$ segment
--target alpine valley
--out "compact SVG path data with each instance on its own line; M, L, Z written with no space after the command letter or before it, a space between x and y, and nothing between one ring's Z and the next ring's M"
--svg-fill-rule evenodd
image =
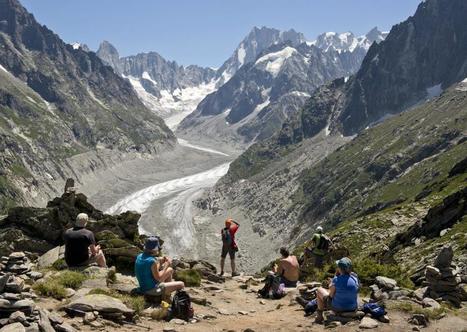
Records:
M231 331L233 320L237 331L325 331L324 327L301 322L303 311L296 308L296 295L310 294L334 273L334 259L350 256L362 282L361 296L394 311L390 325L369 325L384 331L416 329L412 325L426 326L426 331L463 331L467 288L467 0L421 0L414 14L384 33L375 27L362 36L349 32L325 32L312 39L293 29L283 31L268 27L253 27L219 68L178 64L155 51L122 56L126 48L98 38L95 51L79 41L69 44L30 14L18 0L0 0L0 255L0 289L9 289L23 269L27 286L42 293L38 301L48 308L67 307L60 317L48 316L41 310L13 313L16 302L24 301L25 292L0 292L0 329L18 323L20 331L36 331L32 326L51 321L37 331L111 330ZM159 312L148 314L145 298L129 291L135 280L130 271L147 235L156 235L163 240L163 253L174 257L175 278L185 282L196 309L195 323L154 322ZM32 279L37 271L45 281L58 280L63 232L81 211L90 214L90 226L109 261L118 268L85 278L72 293L66 283L54 299ZM262 279L284 246L299 257L320 225L333 241L335 256L320 271L301 266L301 285L276 304L255 297ZM227 278L216 273L222 241L220 231L227 217L239 222L237 268L244 274ZM131 327L102 318L112 310L79 310L100 305L88 302L77 311L69 310L85 294L110 297L132 307ZM342 332L353 325L335 324L330 327ZM141 318L148 326L134 324ZM124 308L120 316L131 313Z

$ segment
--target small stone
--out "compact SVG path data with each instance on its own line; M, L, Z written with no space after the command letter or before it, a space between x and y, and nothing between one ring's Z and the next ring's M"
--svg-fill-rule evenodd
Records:
M230 312L228 310L224 309L220 308L222 309L218 309L218 313L222 315L226 315L226 316L230 315Z
M10 254L8 258L10 259L19 260L24 259L26 256L24 252L14 252Z
M93 312L86 312L83 318L83 322L84 324L88 324L88 325L92 322L96 320L96 317Z
M105 325L100 322L96 320L91 322L90 321L89 325L94 328L101 328Z
M244 315L248 315L248 312L246 311L238 311L239 314Z
M170 322L171 323L173 323L179 325L185 325L187 322L181 319L173 318L175 319L171 319Z
M9 323L11 324L16 322L21 323L24 325L27 321L26 316L23 312L19 311L14 311L9 317Z
M359 325L359 328L364 329L370 329L377 328L379 324L375 319L368 317L364 317Z
M34 280L37 280L42 278L43 276L43 274L39 272L35 271L31 271L27 273L27 276Z
M262 305L266 305L266 301L262 300L261 300L258 302Z
M164 327L162 330L162 332L177 332L174 328L168 327Z
M0 277L0 293L3 293L7 283L10 277L10 274L6 274L6 275Z
M409 323L420 326L427 326L428 324L428 318L423 314L413 314L411 318L409 319Z
M65 323L55 326L55 330L59 332L76 332L76 329L70 325L66 323Z
M58 316L57 314L52 313L48 315L49 319L53 326L54 325L60 325L64 323L64 321L63 317Z
M69 298L75 295L76 293L76 291L70 288L66 288L65 291L65 295L68 299Z
M22 298L21 294L11 293L4 293L3 296L4 299L11 301L17 301L22 299Z
M421 331L421 330L418 326L414 326L412 329L412 331Z

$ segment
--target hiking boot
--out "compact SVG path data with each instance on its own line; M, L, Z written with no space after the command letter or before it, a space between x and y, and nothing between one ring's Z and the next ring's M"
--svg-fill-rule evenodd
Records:
M319 324L323 324L324 322L324 320L323 311L319 310L317 311L317 315L315 319L314 323Z
M223 277L224 273L222 270L218 275L218 276Z
M308 303L308 301L302 297L301 296L297 296L295 299L297 303L301 305L304 309Z
M232 272L232 277L240 276L240 273L236 272Z

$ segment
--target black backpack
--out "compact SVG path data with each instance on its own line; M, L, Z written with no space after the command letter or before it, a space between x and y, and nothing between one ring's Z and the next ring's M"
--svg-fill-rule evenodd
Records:
M269 298L270 292L272 296L272 298L277 299L282 298L285 294L283 287L283 285L281 288L281 278L280 276L272 275L268 275L265 280L265 284L263 288L262 289L258 291L259 295L264 298Z
M187 321L194 317L194 312L191 303L191 299L188 293L182 290L178 290L175 294L172 300L170 311L170 319L175 318L181 319Z
M317 246L317 249L325 250L326 251L330 249L332 245L332 240L326 235L321 233L319 242Z

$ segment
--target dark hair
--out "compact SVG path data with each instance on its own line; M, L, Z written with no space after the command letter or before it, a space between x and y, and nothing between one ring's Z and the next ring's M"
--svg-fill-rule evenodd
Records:
M287 257L289 256L289 252L287 248L283 247L280 248L280 253L283 257Z

